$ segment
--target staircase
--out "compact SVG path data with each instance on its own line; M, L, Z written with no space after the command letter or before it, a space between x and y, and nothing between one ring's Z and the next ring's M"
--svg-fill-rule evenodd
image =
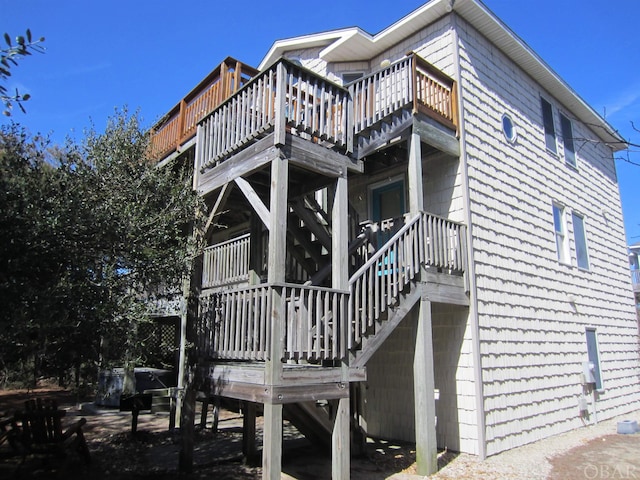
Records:
M267 283L241 286L234 289L217 289L216 282L221 281L208 270L224 272L231 279L247 278L249 260L238 262L240 258L248 259L248 236L211 247L205 255L205 273L202 280L209 280L212 291L206 298L198 326L198 353L201 358L222 360L260 362L268 358L272 289L277 288L284 304L283 333L284 357L287 362L328 366L337 365L348 355L350 368L363 367L415 305L433 278L457 278L457 284L461 285L466 266L466 239L465 226L421 211L412 217L376 252L371 255L350 278L348 292L306 283L273 285ZM290 225L298 230L295 238L305 238L315 251L300 257L308 262L312 278L319 278L331 272L319 267L329 249L326 244L330 226L323 215L313 209L313 203L302 201L291 209L298 220ZM312 402L285 404L284 414L306 437L322 446L330 445L332 426L331 411ZM350 249L354 254L362 244L366 246L367 234L352 240Z
M294 274L289 273L288 278L292 281L302 282L306 285L324 285L331 274L331 220L329 215L311 194L297 199L290 203L290 211L287 223L288 227L287 242L289 251L297 264L302 267L307 274L307 278L299 278ZM368 258L368 245L371 238L371 230L366 226L360 225L358 216L355 210L350 206L349 212L350 228L350 240L348 248L349 260L352 272Z
M367 362L409 312L421 297L422 291L418 284L420 271L425 267L431 266L455 274L462 274L465 266L463 226L421 212L409 220L394 236L351 276L350 283L349 322L351 326L348 347L351 356L350 367L364 367ZM307 439L321 447L328 447L331 443L332 424L329 410L320 408L314 403L285 405L285 415Z
M266 359L270 321L269 301L272 288L279 288L286 305L283 321L285 346L284 359L309 361L314 363L339 362L348 351L351 366L363 366L416 302L419 296L417 275L426 268L444 277L462 279L466 268L466 239L465 226L421 211L413 217L358 269L350 278L348 292L315 285L305 277L305 283L288 283L281 285L259 284L220 289L224 284L215 272L227 272L234 279L248 279L248 249L247 236L208 248L205 252L203 280L203 289L212 289L203 295L203 312L197 325L202 358L237 360L262 360ZM366 234L351 241L351 250L358 251L357 245L366 244ZM327 275L326 271L313 266L314 275ZM318 242L308 233L311 244ZM304 258L315 263L310 256ZM321 244L315 247L320 253Z
M319 402L302 402L298 403L291 403L283 405L283 416L292 424L312 443L326 451L330 451L333 425L329 403L324 404Z

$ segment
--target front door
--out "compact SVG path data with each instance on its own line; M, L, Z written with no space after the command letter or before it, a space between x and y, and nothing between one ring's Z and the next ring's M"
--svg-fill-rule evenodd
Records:
M404 180L398 180L391 183L371 188L372 221L378 223L379 227L376 248L380 248L384 244L402 227L403 223L402 217L406 212Z

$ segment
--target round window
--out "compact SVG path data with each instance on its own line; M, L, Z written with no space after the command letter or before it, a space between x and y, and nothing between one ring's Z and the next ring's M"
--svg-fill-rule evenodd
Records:
M502 118L502 127L505 137L509 142L513 143L516 138L516 131L515 127L511 118L508 114L504 114Z

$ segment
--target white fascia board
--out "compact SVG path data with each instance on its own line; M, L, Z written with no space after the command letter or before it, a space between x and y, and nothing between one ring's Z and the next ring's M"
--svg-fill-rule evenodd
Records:
M273 63L285 53L291 50L296 50L308 48L313 48L325 46L341 40L342 38L353 34L353 31L358 30L358 28L353 27L349 28L324 32L285 39L275 41L259 65L257 69L262 70Z
M569 111L590 128L598 137L615 151L623 150L629 147L626 142L609 123L605 120L589 105L530 47L496 16L479 0L457 0L454 5L454 11L468 22L501 50L553 96Z
M364 60L369 60L376 55L390 48L447 14L450 10L450 0L431 0L375 35L370 34L360 29L352 35L330 45L322 51L322 59L328 62L338 62ZM357 58L352 57L354 51L358 51Z
M276 41L259 66L260 71L289 50L325 46L319 57L328 62L340 62L368 60L453 11L457 13L493 43L552 95L569 111L589 127L598 137L615 151L623 150L628 147L625 140L555 72L519 37L479 0L431 0L377 34L372 35L359 28L355 27Z

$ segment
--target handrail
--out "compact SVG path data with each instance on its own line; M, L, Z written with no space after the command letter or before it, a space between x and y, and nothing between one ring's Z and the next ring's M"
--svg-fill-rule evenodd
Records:
M209 113L236 91L259 71L230 57L228 57L219 65L153 126L151 130L151 156L155 159L161 159L176 149L195 135L197 122L205 115Z
M274 133L274 145L282 144L287 133L348 153L353 151L354 136L382 121L400 110L410 108L413 113L421 113L455 131L457 126L456 82L414 53L407 56L350 84L347 89L289 60L282 58L247 82L236 92L221 102L198 122L196 153L196 176L224 161L232 155L270 133Z
M632 283L634 287L635 288L640 287L640 270L631 270Z
M275 143L281 142L286 132L317 141L334 148L351 151L352 147L349 142L348 90L286 59L281 59L273 65L255 77L203 119L198 126L199 131L196 149L196 168L201 171L216 165L238 150L269 132L275 132Z
M421 214L417 214L407 222L386 242L386 248L381 248L370 257L367 262L360 267L351 277L349 281L350 284L354 283L358 277L371 267L377 264L384 256L388 254L388 247L393 244L421 218Z
M349 88L353 99L353 107L355 134L359 133L371 127L395 112L410 105L414 112L421 112L449 128L457 130L457 90L455 81L415 53L411 53L407 56L351 83Z
M250 286L215 292L202 298L202 313L197 324L199 354L207 357L225 359L265 360L272 357L269 349L272 324L276 319L272 314L273 290L280 290L284 310L283 325L284 337L282 341L283 360L291 359L316 361L341 359L346 355L347 307L349 292L329 288L283 283Z
M348 291L316 286L285 283L264 284L212 291L203 295L202 313L197 324L200 353L211 358L263 360L269 358L270 337L275 319L271 307L272 298L282 298L284 315L280 317L284 334L281 346L282 360L332 361L344 358L348 351L360 345L363 338L374 333L383 313L396 304L404 288L419 272L422 266L434 266L455 273L463 273L466 269L465 225L421 211L406 222L379 251L374 254L350 279ZM230 262L248 265L246 257L237 257L237 249L248 247L249 235L244 236L211 247L206 251ZM205 268L210 269L226 263L211 264L207 259ZM273 296L274 291L279 291L277 297ZM233 270L229 276L235 279ZM229 281L219 283L229 285Z
M448 76L421 57L412 53L413 63L413 93L414 111L419 111L450 128L456 130L458 124L457 101L457 88L455 80Z
M221 243L214 245L205 248L203 259L202 288L209 288L243 282L248 280L249 276L249 258L250 236L248 233Z
M466 270L466 246L464 225L422 212L410 219L385 244L349 279L350 293L349 310L350 328L347 348L352 349L359 345L364 337L374 333L382 313L395 303L406 285L417 275L422 265L433 266L461 273Z

